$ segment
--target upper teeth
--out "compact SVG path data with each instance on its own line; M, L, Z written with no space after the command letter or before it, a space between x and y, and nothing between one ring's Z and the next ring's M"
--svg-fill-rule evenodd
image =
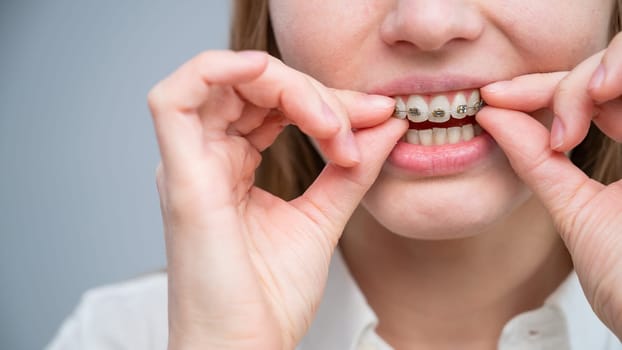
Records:
M403 119L407 118L415 123L427 121L438 123L443 123L448 121L451 117L459 119L474 115L483 107L484 103L481 99L478 90L473 90L467 100L464 92L459 92L455 94L452 104L445 95L439 95L432 97L429 104L422 95L411 95L405 100L401 97L396 98L395 118Z

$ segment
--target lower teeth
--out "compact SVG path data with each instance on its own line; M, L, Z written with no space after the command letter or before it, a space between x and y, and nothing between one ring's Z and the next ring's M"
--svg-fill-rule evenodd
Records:
M455 144L461 142L466 142L482 134L482 128L476 124L468 124L460 127L440 128L427 129L423 130L409 129L404 138L405 142L412 144L428 146L436 145Z

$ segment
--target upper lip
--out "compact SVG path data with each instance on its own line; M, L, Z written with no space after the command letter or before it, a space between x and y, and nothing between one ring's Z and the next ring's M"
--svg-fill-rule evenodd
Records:
M455 75L451 74L428 76L420 74L411 74L386 82L381 83L368 90L367 93L388 96L395 96L417 94L429 94L472 89L478 89L495 81L494 79L462 75Z

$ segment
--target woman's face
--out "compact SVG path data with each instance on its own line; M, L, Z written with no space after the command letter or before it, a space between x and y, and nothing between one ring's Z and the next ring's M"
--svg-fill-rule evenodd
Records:
M521 74L569 70L606 45L610 18L614 7L614 0L509 0L499 1L477 0L270 0L271 19L282 58L289 65L313 76L327 86L382 94L404 100L402 108L435 109L439 106L455 107L462 104L455 97L461 94L468 100L473 90L494 81L510 79ZM452 118L462 134L449 130L450 124L438 124L438 136L432 132L418 132L412 143L436 143L441 146L414 145L403 141L398 144L379 177L364 199L363 205L381 225L400 235L419 238L448 238L472 235L501 220L526 201L532 194L514 173L501 150L486 133L467 142L462 124L469 118ZM411 123L411 128L423 130L437 124L425 124ZM542 123L549 123L547 113L541 113ZM449 145L448 135L453 132L453 144ZM418 121L413 110L411 118Z

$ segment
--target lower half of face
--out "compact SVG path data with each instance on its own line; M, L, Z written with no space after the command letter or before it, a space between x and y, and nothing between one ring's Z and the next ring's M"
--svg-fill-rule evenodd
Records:
M365 197L362 204L378 223L392 232L407 237L422 239L441 239L460 238L475 235L497 226L530 197L531 193L511 169L506 158L499 148L493 148L490 153L477 164L467 171L447 176L413 179L403 174L388 162L377 180Z
M478 126L473 117L482 105L477 89L493 81L510 79L521 74L569 70L606 45L609 21L613 10L613 0L513 0L498 2L471 0L401 0L330 1L270 0L272 22L282 58L288 64L313 76L328 86L390 96L396 99L396 117L410 120L410 129L394 149L379 177L364 199L363 206L383 226L392 232L409 237L431 239L463 237L483 232L512 215L531 197L530 192L513 171L502 151L490 136ZM547 125L550 121L545 115L541 121Z

